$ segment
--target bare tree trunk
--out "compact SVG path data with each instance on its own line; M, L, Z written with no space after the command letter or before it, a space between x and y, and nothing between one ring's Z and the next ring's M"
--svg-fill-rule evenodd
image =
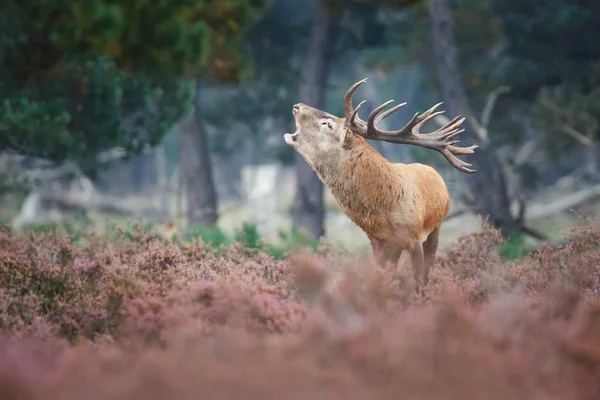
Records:
M218 220L217 197L214 180L208 140L200 112L200 99L201 81L197 80L194 102L195 112L194 110L195 123L185 127L179 130L181 170L183 183L186 189L187 203L187 225L198 224L210 227L214 226Z
M473 127L468 119L462 124L466 131L461 135L479 143L479 147L474 154L463 157L468 162L472 162L478 173L471 175L465 175L466 182L472 194L474 211L485 217L489 217L489 223L500 229L505 236L521 230L523 221L513 218L510 208L510 201L503 164L494 151L484 142L479 140ZM447 0L428 0L428 5L432 26L433 49L435 54L439 80L441 84L444 104L449 116L453 117L460 114L465 115L468 108L466 91L462 83L456 45L454 35L452 14Z
M156 175L155 166L153 162L153 156L152 152L140 154L134 157L129 161L128 165L130 169L131 183L136 192L144 192L150 189L156 183L155 177Z
M308 51L301 78L299 100L313 107L323 108L325 99L325 87L329 71L331 56L331 48L336 36L338 25L337 21L326 8L321 0L319 1L317 7L311 33ZM295 152L295 165L297 184L293 216L294 222L298 227L318 238L324 235L324 189L323 185L315 173L299 154Z
M597 179L599 173L598 156L598 151L596 147L586 146L584 150L584 155L585 165L584 169L586 174L589 179L593 181Z
M168 215L169 213L169 201L172 197L172 191L168 184L168 178L167 161L165 151L164 143L161 143L156 146L154 156L156 175L156 187L160 196L160 207L161 211Z

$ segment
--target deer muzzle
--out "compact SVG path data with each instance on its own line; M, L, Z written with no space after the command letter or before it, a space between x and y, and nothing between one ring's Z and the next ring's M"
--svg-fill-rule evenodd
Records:
M292 134L288 133L284 134L283 136L286 143L287 144L291 146L292 146L296 143L298 136L298 131L296 131L296 132Z

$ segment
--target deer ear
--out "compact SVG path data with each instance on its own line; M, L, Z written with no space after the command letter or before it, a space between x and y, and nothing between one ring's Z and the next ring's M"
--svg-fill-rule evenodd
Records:
M350 129L346 128L345 127L345 131L342 142L343 146L344 149L348 149L351 148L354 141L354 134Z

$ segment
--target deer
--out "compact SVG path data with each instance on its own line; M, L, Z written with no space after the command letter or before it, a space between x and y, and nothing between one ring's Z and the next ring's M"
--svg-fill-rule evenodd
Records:
M364 139L418 146L440 152L454 168L464 173L473 174L477 170L470 169L471 165L456 156L474 153L477 143L467 147L454 146L460 141L456 137L465 130L460 126L466 118L459 115L440 128L430 133L420 133L421 126L445 111L435 111L442 103L438 103L422 114L417 113L400 129L391 131L383 130L379 127L381 121L408 103L401 103L382 113L380 112L394 101L390 99L373 110L365 122L358 114L364 100L354 109L352 97L357 88L365 82L367 78L353 84L344 95L344 117L341 118L303 103L293 105L292 111L297 131L283 134L284 142L297 151L331 192L341 209L366 235L369 241L377 265L385 267L391 263L395 268L404 250L408 252L412 266L415 293L424 295L429 281L429 272L435 260L441 227L450 210L450 194L443 178L433 167L419 163L391 163Z

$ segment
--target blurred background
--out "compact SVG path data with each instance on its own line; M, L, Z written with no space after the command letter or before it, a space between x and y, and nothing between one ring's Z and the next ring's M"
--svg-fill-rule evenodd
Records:
M294 131L291 105L301 101L342 117L344 92L357 80L370 78L355 94L355 104L364 99L362 117L387 99L409 103L385 121L387 129L400 128L418 111L422 112L442 100L445 113L426 125L424 131L432 131L459 114L466 116L460 145L480 144L474 156L464 157L478 172L472 176L458 172L438 152L379 142L370 143L391 161L431 164L445 177L454 203L441 235L442 247L461 234L480 229L480 217L502 230L517 253L560 238L577 220L576 211L600 223L600 213L594 209L600 195L599 157L600 153L600 2L595 0L190 0L175 1L119 0L55 1L5 0L0 15L0 219L20 231L35 226L84 226L102 229L109 223L126 224L141 220L168 236L185 237L201 236L218 244L242 229L250 230L270 241L311 240L323 236L357 252L369 250L366 237L342 212L307 164L283 142L283 133Z

